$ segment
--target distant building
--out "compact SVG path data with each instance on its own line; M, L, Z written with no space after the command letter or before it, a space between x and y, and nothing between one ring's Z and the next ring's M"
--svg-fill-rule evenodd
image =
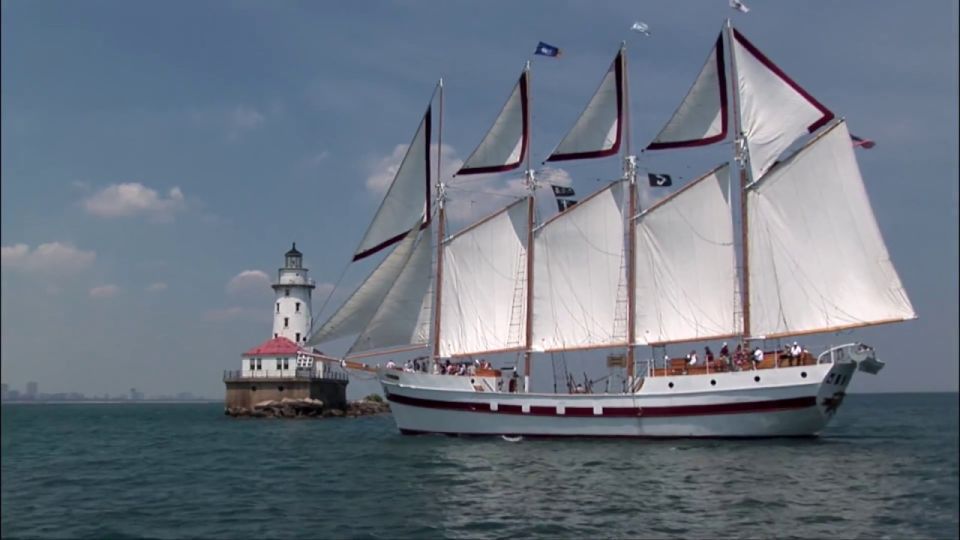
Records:
M37 397L38 391L38 383L32 381L27 383L25 397L29 399L33 399Z
M141 400L143 400L144 396L145 395L141 392L137 391L135 388L131 388L130 391L130 400L136 401Z
M8 399L9 385L5 383L1 384L0 385L0 400L4 401Z

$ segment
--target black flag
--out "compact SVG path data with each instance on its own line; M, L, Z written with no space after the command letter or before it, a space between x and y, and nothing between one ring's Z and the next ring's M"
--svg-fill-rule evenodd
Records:
M672 180L670 175L664 174L660 174L648 173L649 183L650 187L664 187L672 185Z
M566 197L575 195L574 189L571 187L563 186L551 185L553 192L556 197Z
M562 212L574 205L578 202L575 200L561 199L557 199L557 203L559 211Z

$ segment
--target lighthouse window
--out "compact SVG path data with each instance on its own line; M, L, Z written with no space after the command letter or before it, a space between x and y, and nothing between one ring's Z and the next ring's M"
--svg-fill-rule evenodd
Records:
M289 322L289 318L285 317L284 320L284 328L288 328Z
M300 341L300 332L296 333L296 342L299 343Z
M289 296L290 294L290 289L288 288L286 289L285 290L285 296Z
M278 301L276 304L276 313L279 313L280 311L280 305Z
M300 311L300 302L296 302L295 306L295 310L298 314Z

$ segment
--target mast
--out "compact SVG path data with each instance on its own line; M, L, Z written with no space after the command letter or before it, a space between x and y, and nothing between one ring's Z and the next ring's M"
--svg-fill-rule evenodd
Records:
M527 133L525 139L526 166L525 175L528 192L527 214L526 263L526 307L525 311L524 380L524 392L530 392L530 382L533 332L532 325L534 249L535 201L536 182L534 172L531 167L529 133ZM526 61L525 74L527 85L527 106L524 110L524 126L530 126L530 110L529 103L530 97L529 80L530 62Z
M445 233L445 200L444 185L442 181L441 170L443 111L443 83L442 78L438 81L439 97L438 139L437 152L437 169L436 192L438 211L437 243L436 250L436 273L434 283L434 324L433 331L434 341L432 355L435 363L439 357L440 341L441 293L443 273L443 240Z
M623 128L625 132L624 171L628 181L628 211L626 215L627 237L625 253L626 260L627 298L627 340L626 363L628 385L632 392L635 371L635 337L636 267L634 254L636 245L636 229L633 225L633 218L638 211L636 201L636 158L631 154L630 99L626 53L626 41L621 43L624 103L624 109Z
M749 174L750 166L749 155L741 124L740 105L739 80L737 72L735 46L732 27L729 18L725 21L729 48L733 95L735 146L735 159L739 168L740 187L741 253L741 272L742 276L741 303L743 322L741 342L750 337L750 283L749 274L748 223L747 192L746 187L750 182Z

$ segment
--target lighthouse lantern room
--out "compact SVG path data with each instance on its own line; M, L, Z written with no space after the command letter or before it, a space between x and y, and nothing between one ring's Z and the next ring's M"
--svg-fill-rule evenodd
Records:
M312 322L311 301L312 291L315 287L315 281L308 278L308 269L304 268L302 262L302 256L293 242L293 246L285 255L284 266L278 270L278 280L272 285L275 295L273 337L284 337L300 346L305 344Z

